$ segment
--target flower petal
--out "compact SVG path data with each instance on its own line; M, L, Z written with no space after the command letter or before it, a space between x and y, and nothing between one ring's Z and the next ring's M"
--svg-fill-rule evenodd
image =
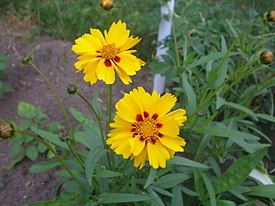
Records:
M115 80L115 75L114 71L113 66L106 66L105 61L105 59L101 59L98 63L97 65L96 72L97 76L99 80L103 80L106 84L113 84Z
M120 20L116 23L114 22L111 26L107 34L107 36L105 36L107 43L110 44L114 43L118 48L122 46L127 40L130 34L130 31L126 29L126 23L124 23Z
M183 150L182 146L185 146L186 143L185 143L184 139L183 139L179 137L173 137L165 136L161 138L159 138L159 141L168 148L176 152L183 152Z
M131 151L134 156L138 156L140 154L144 147L146 142L144 141L140 141L138 136L134 138L130 138L129 140L129 144L131 148Z

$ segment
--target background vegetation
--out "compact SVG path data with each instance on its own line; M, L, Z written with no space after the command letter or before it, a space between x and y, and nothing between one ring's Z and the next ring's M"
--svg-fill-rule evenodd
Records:
M266 148L274 143L267 134L274 129L274 89L275 83L274 64L266 65L259 64L258 56L265 49L274 50L274 25L265 20L265 13L275 7L272 0L260 1L206 1L178 0L174 14L173 35L164 42L156 43L156 36L160 19L159 13L160 1L130 1L116 0L114 9L110 13L110 21L123 18L133 33L144 38L138 49L147 60L153 73L160 73L167 77L167 91L174 93L179 99L177 107L187 108L188 120L180 135L187 139L186 155L189 159L179 156L169 161L167 168L156 170L151 169L138 171L120 157L115 157L116 171L110 170L106 160L102 156L106 153L97 137L98 131L97 124L87 116L71 108L70 113L79 123L74 130L76 141L89 149L78 151L85 160L85 164L82 168L69 154L69 150L59 130L61 126L57 122L52 130L47 126L43 126L46 117L39 109L22 102L19 111L25 122L19 126L26 132L30 130L54 146L54 150L38 149L40 143L34 141L29 134L16 135L20 141L20 148L31 142L24 155L35 160L38 153L61 154L81 184L73 180L64 169L56 173L62 178L58 191L57 198L60 204L69 200L84 205L120 203L128 201L151 205L221 205L230 206L239 205L245 206L261 204L266 205L274 205L274 185L268 186L247 176L255 168L268 175L269 166L275 159L274 153ZM45 33L70 41L81 35L91 27L106 28L106 18L102 17L102 10L98 5L99 1L60 1L12 0L14 1L1 1L2 17L8 21L15 19L32 22L34 36ZM60 162L55 160L35 165L29 171L40 172L59 166ZM163 63L154 57L156 44L166 44L170 49L167 55L163 56ZM35 118L27 111L30 109L44 115L40 118ZM103 115L95 100L93 104L98 114ZM266 155L265 164L261 161ZM269 178L274 181L274 176L270 175Z

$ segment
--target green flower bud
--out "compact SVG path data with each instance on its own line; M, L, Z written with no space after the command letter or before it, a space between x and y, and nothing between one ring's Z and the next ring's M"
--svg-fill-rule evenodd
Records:
M69 83L67 87L67 93L70 95L74 95L78 93L79 91L78 86L74 85L76 84L70 83Z
M30 64L33 60L33 58L31 54L29 54L23 58L22 62L25 66L26 65Z

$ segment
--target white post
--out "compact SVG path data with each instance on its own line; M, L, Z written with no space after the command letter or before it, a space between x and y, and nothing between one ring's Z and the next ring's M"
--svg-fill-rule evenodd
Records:
M165 5L161 6L160 12L161 14L161 20L159 25L158 38L158 42L162 42L165 39L171 35L172 21L172 17L174 10L174 8L175 0L169 0ZM156 90L159 94L163 94L165 89L165 81L166 81L165 77L160 75L161 74L155 74L154 77L154 81L153 90ZM159 45L156 52L156 57L161 61L163 61L161 57L161 55L166 54L168 48L163 45ZM168 16L168 20L164 18L164 17Z

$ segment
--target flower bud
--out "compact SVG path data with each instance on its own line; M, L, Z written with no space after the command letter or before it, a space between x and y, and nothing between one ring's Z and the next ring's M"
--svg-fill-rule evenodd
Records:
M273 53L269 50L264 50L264 51L260 53L259 60L261 64L263 64L268 65L272 63L273 59Z
M78 93L79 91L78 87L74 84L73 83L69 83L67 87L67 93L70 95L74 95Z
M101 0L101 3L100 4L103 9L108 11L112 9L113 7L113 0Z
M11 123L3 122L1 123L0 124L0 139L6 139L11 138L14 134L14 127Z
M22 61L23 64L26 65L30 64L33 60L33 58L31 54L28 54L27 57L26 55Z
M266 16L267 20L270 22L275 22L275 11L271 11L267 13Z

